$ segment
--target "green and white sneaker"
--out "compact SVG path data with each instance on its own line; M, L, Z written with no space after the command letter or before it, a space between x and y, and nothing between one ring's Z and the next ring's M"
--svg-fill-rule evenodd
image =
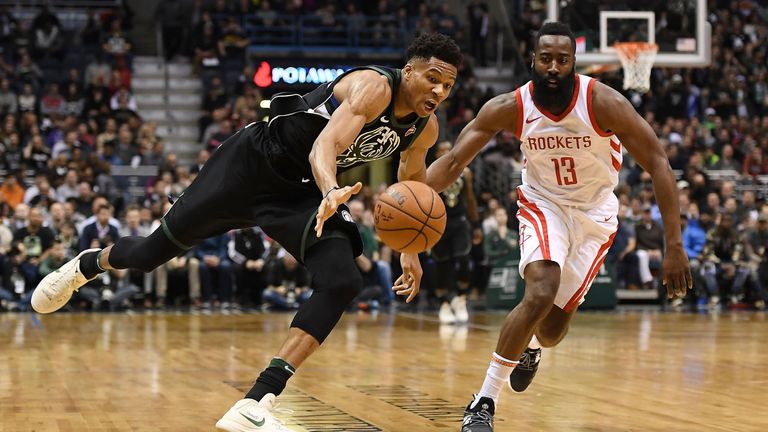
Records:
M47 275L38 285L32 295L31 300L31 305L36 312L45 314L54 312L64 306L69 300L74 292L89 281L80 270L80 258L85 254L91 252L99 252L99 248L85 250L53 272Z
M235 403L233 407L216 423L216 428L230 432L290 432L291 430L285 427L283 423L273 415L276 410L278 404L274 395L270 393L266 395L258 402L253 399L243 399Z

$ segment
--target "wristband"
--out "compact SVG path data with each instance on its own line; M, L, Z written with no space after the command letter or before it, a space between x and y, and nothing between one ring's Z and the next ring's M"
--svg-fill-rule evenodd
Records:
M334 186L327 192L325 194L323 198L325 200L332 191L342 189L340 186Z

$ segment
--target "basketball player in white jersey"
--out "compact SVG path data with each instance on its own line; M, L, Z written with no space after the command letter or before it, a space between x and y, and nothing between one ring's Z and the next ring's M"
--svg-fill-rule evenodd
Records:
M521 259L519 269L526 283L525 295L521 303L506 317L482 387L465 411L461 432L489 432L493 430L493 417L500 392L506 383L521 392L530 384L537 367L542 347L554 347L565 337L571 320L602 264L617 230L618 201L614 193L622 160L621 145L625 146L639 164L651 174L665 229L666 249L663 265L663 275L669 297L683 296L692 285L689 265L681 241L678 198L675 180L664 151L653 131L621 94L587 76L575 74L575 39L566 24L551 22L543 25L537 36L532 62L533 80L513 92L498 96L487 103L461 133L453 149L428 168L428 184L439 191L448 187L491 138L504 129L513 132L520 138L523 155L522 185L519 189L519 209Z

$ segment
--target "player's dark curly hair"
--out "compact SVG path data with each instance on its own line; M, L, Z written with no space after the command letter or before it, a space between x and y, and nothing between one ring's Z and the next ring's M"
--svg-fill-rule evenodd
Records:
M408 48L406 54L406 59L409 61L414 58L421 58L427 60L434 57L458 68L462 60L462 55L459 46L448 36L438 33L426 33L417 37Z
M537 48L539 40L541 36L550 35L567 36L571 41L574 52L576 48L576 42L573 33L568 25L562 22L550 21L542 25L535 38L535 48Z

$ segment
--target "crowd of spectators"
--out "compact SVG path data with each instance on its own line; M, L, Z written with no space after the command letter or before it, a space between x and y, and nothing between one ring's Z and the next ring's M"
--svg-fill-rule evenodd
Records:
M199 158L193 166L181 166L173 154L165 152L154 122L143 122L131 89L133 44L127 34L131 17L117 11L95 12L81 29L68 30L45 8L31 22L16 20L9 11L0 11L0 116L2 222L0 226L1 300L6 309L26 308L36 282L85 248L110 244L122 235L145 235L158 226L158 220L169 204L165 197L182 193L215 148L237 129L268 114L260 105L265 95L251 83L255 70L245 59L242 22L232 18L245 9L264 23L295 13L296 2L258 3L219 0L209 4L199 2L191 15L179 22L179 1L163 2L158 12L166 35L181 27L194 29L189 40L166 38L166 56L188 50L205 82ZM708 15L713 27L713 68L654 69L650 93L625 93L657 133L677 174L684 228L684 243L693 264L697 288L692 298L701 304L764 307L768 275L768 214L765 178L768 164L768 88L765 57L768 44L765 10L748 1L725 1ZM147 275L123 271L107 272L79 293L71 308L168 307L186 305L203 309L245 307L295 309L311 292L311 280L295 260L256 228L212 238ZM381 26L405 26L408 38L422 31L441 31L454 36L468 55L456 91L440 109L441 139L452 140L494 93L479 84L471 70L484 62L489 16L484 5L472 3L464 16L458 16L432 2L348 2L346 13L396 17ZM614 269L618 287L635 290L658 289L660 261L664 250L661 222L648 175L626 154L617 193L621 200L620 229L607 264ZM510 133L496 136L475 164L483 235L473 238L473 298L482 296L495 258L513 253L516 242L516 191L497 189L483 178L494 172L519 172L521 165L520 145ZM376 241L371 212L381 186L367 187L351 205L367 247L357 264L365 275L366 287L352 307L368 311L393 301L389 285L399 272L397 254ZM161 171L138 200L110 172L115 165L158 165ZM527 57L532 31L543 22L544 11L525 5L517 33L521 40L521 54ZM327 20L340 15L323 1L300 10ZM429 254L423 254L425 297L431 299L433 266ZM620 73L608 72L599 78L620 89ZM403 12L415 19L399 20Z
M114 8L91 11L85 21L79 24L61 20L54 11L43 5L32 19L17 18L10 9L0 9L0 112L3 121L0 131L0 219L0 298L4 309L28 309L30 294L40 279L86 248L108 245L122 235L147 231L152 221L159 217L166 188L173 184L183 187L191 181L189 170L175 166L175 156L163 152L163 140L157 135L155 123L141 121L132 91L132 45L128 33L132 20L131 10ZM144 286L143 278L124 271L111 271L80 291L80 297L100 307L118 308ZM114 166L141 164L162 165L164 174L148 190L144 199L137 202L120 180L111 175ZM141 280L139 286L131 281Z

